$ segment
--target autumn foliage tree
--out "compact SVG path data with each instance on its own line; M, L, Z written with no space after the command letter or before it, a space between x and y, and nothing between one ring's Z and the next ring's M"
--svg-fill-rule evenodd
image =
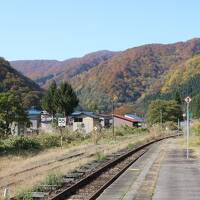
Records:
M149 124L161 123L160 122L162 116L162 122L173 121L173 122L177 122L177 120L182 118L182 113L181 106L177 104L177 102L173 100L168 101L164 100L154 100L156 101L152 101L148 108L147 115L147 119Z

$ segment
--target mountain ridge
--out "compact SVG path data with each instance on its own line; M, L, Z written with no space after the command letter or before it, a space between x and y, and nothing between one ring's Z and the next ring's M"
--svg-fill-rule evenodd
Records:
M63 78L68 79L84 71L86 71L94 67L100 63L101 62L103 62L107 60L119 52L115 52L104 50L100 51L99 51L87 54L82 57L76 57L61 61L53 60L24 60L12 61L10 62L13 67L24 74L25 75L34 80L42 86L46 84L47 85L48 80L50 80L54 79L59 80L62 76ZM43 82L42 83L42 78L44 78Z
M101 59L94 63L94 65L85 66L77 65L71 65L70 71L66 70L63 72L56 72L62 73L50 78L49 80L55 79L59 83L63 80L67 80L72 84L80 99L82 107L90 109L98 106L100 110L111 110L112 99L114 95L118 97L117 104L118 107L128 104L134 104L143 100L145 95L149 95L160 92L168 73L174 70L181 68L182 66L187 60L200 53L200 38L194 38L184 42L179 42L168 44L151 44L143 45L138 47L130 48L124 51L118 52L109 56L105 59Z

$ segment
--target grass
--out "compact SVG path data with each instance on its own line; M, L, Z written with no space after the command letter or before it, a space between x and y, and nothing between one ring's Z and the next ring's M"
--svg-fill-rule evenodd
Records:
M33 199L31 195L32 192L45 192L49 191L49 188L57 188L61 186L62 184L63 174L62 174L59 172L55 172L48 174L41 183L37 185L32 188L28 189L24 189L17 191L17 193L15 195L16 200L31 200Z
M107 157L104 153L100 152L97 152L96 155L96 160L98 161L102 161L107 159Z
M23 189L25 190L18 191L15 196L16 200L33 200L33 198L31 196L31 191L29 190Z
M127 147L129 150L133 149L135 145L136 144L130 143L129 143Z
M56 147L60 147L60 134L56 133L55 134L49 133L42 133L38 135L26 136L9 136L8 138L4 139L0 139L0 156L3 155L27 155L36 154L47 149ZM71 145L73 146L82 143L83 141L87 141L89 137L85 137L79 133L66 131L68 132L63 132L63 145L67 147Z
M48 174L43 181L39 184L33 187L33 191L36 192L43 192L47 191L52 188L57 188L61 186L62 185L63 175L62 173L58 172L55 172Z
M194 154L198 157L200 158L200 120L193 120L192 124L190 128L189 143L189 148L194 150ZM184 136L179 139L179 144L183 147L181 148L186 148L186 136Z
M21 188L25 188L25 192L34 186L42 185L41 184L45 179L53 171L60 171L61 174L65 174L70 172L86 164L95 160L102 160L106 159L107 155L114 153L122 149L129 148L133 148L136 144L148 141L155 137L164 134L163 131L161 134L159 129L154 128L154 130L146 131L140 131L140 133L135 132L135 130L126 132L124 129L121 130L122 134L117 134L115 140L112 136L112 130L106 130L102 132L101 137L96 146L91 138L87 137L85 138L81 137L77 139L73 139L74 136L66 135L65 142L62 150L59 146L55 146L52 148L45 148L41 151L36 154L29 154L25 155L21 154L17 155L5 155L0 157L0 179L2 176L0 183L0 187L4 188L4 184L5 185L12 183L12 185L9 189L10 193L13 194ZM75 152L80 152L84 153L84 156L80 156L69 160L68 159L57 162L51 162L57 159L61 159L67 155L74 153ZM50 178L51 180L55 180L55 176ZM11 175L14 173L18 173L17 175ZM72 138L69 143L69 137ZM19 173L17 172L24 171L26 172ZM49 164L45 165L44 164L49 162ZM32 169L27 171L27 169ZM2 193L1 189L0 193Z

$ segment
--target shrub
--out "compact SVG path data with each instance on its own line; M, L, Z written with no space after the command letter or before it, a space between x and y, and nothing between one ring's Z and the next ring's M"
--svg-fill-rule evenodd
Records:
M199 120L195 120L197 121L193 122L192 126L192 130L195 134L196 135L200 135L200 121Z
M46 134L39 134L41 135L37 136L37 140L43 148L57 147L60 146L60 135L56 134L50 134L44 133Z
M90 135L88 134L84 134L77 131L74 132L65 130L63 133L63 141L68 142L66 143L71 143L75 141L82 141L90 137Z
M40 143L33 138L31 137L19 136L15 136L17 137L13 137L10 139L11 145L11 146L13 149L24 150L28 150L32 151L33 150L37 150L41 149L41 147Z
M170 130L177 130L178 129L177 124L177 123L170 121L166 122L163 124L163 127L165 127L165 129Z
M116 135L121 136L129 134L137 134L145 132L149 131L148 130L143 128L138 128L132 127L125 125L126 126L122 126L118 128L116 128L116 132L115 130Z
M41 150L42 147L38 141L31 137L25 136L13 136L9 138L1 141L0 144L0 153L18 153L26 151L32 151Z

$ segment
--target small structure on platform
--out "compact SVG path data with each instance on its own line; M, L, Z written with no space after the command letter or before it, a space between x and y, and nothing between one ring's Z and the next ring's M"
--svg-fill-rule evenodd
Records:
M71 114L72 121L73 125L73 131L78 131L83 132L87 134L93 131L95 127L99 127L101 126L99 117L95 114L93 112L89 112L81 111L79 112L75 112Z
M130 118L131 117L127 117L120 115L114 114L114 125L115 127L119 127L125 125L132 127L140 127L140 123L141 123L139 120Z

